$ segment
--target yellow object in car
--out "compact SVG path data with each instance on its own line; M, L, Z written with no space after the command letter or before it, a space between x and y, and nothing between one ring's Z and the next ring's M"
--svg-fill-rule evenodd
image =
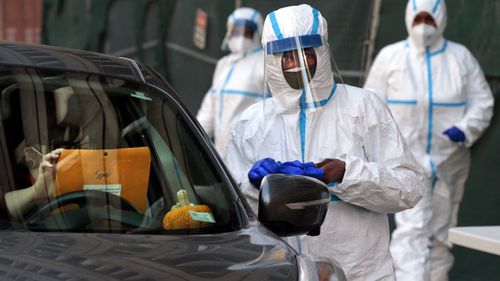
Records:
M209 207L205 205L194 205L189 202L186 191L182 189L177 194L178 201L171 209L170 211L166 213L163 219L163 228L167 230L183 229L204 228L211 226L215 221L213 217L212 213Z

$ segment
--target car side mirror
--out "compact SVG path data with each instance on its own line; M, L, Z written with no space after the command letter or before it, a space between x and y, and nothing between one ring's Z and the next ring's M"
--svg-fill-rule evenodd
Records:
M319 235L321 225L325 218L330 198L329 190L326 185L320 181L310 177L296 175L270 174L263 179L260 189L259 202L258 217L261 223L279 236L292 236L304 234L313 236Z

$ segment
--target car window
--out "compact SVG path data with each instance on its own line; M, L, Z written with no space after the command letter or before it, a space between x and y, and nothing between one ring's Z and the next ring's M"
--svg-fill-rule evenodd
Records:
M164 93L140 83L99 75L10 67L1 70L0 87L0 131L1 221L0 228L4 230L23 229L37 231L118 232L137 233L171 233L175 234L208 233L231 231L240 227L236 209L234 194L222 179L209 156L176 103ZM39 169L45 155L60 148L64 149L51 168ZM34 186L38 186L42 178L45 193L41 196L23 195ZM22 209L21 215L12 211Z

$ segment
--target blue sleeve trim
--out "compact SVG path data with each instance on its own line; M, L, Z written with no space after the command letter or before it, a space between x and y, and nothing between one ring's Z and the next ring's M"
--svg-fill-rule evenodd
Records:
M273 29L275 34L278 39L279 40L283 39L283 35L282 35L280 30L279 27L278 23L276 19L275 12L271 12L269 15Z
M319 21L318 14L318 10L313 8L312 10L314 19L313 24L312 30L311 34L316 34L318 33Z
M333 202L337 201L341 201L341 199L335 195L331 194L330 197L330 201Z
M466 102L448 102L450 103L444 102L437 102L433 103L433 106L450 107L461 107L466 105Z
M385 102L388 104L392 104L409 105L416 105L417 103L417 101L415 100L390 100L390 99Z
M271 41L266 44L266 54L273 54L286 51L298 49L296 41L296 37L289 37L287 38ZM306 35L298 36L301 46L299 47L303 48L318 47L322 45L321 36L317 34L312 35Z
M246 96L259 98L263 98L264 96L264 94L260 93L249 92L247 91L237 90L225 89L220 92L223 92L224 94L241 95Z
M413 7L413 11L416 11L417 10L416 1L417 0L412 0Z
M236 19L235 21L234 19L233 25L243 25L247 27L248 27L254 31L258 30L257 29L257 24L254 22L250 20L244 19Z
M438 8L441 1L442 0L437 0L434 6L433 5L432 13L434 14Z
M333 194L330 194L330 201L332 202L339 201L343 201L340 198ZM336 182L331 182L327 183L327 185L329 188L332 188L336 186Z
M337 201L341 201L341 199L335 195L334 194L330 194L330 201L333 202ZM329 188L332 188L336 186L336 183L335 182L331 182L327 183L327 185Z

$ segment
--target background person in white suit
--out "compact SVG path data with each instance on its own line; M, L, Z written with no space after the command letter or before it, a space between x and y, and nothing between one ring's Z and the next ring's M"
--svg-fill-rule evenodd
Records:
M223 49L228 49L232 52L219 60L216 66L211 87L205 96L197 115L198 120L208 135L214 139L214 144L221 157L224 157L232 122L248 107L254 103L261 100L264 95L263 58L263 53L260 43L262 24L262 16L256 9L243 7L235 10L227 19L227 33L222 45Z
M453 264L453 257L450 251L451 245L448 241L448 229L456 225L459 206L469 172L470 161L469 148L481 135L488 126L492 116L493 102L492 94L478 63L471 53L462 45L446 40L443 36L447 20L446 6L444 0L409 0L406 7L406 25L409 36L407 40L390 45L382 49L375 60L364 87L382 97L388 104L396 121L416 159L422 164L427 176L425 196L415 208L396 214L395 218L397 227L392 236L391 251L395 264L397 280L448 280L447 275Z

